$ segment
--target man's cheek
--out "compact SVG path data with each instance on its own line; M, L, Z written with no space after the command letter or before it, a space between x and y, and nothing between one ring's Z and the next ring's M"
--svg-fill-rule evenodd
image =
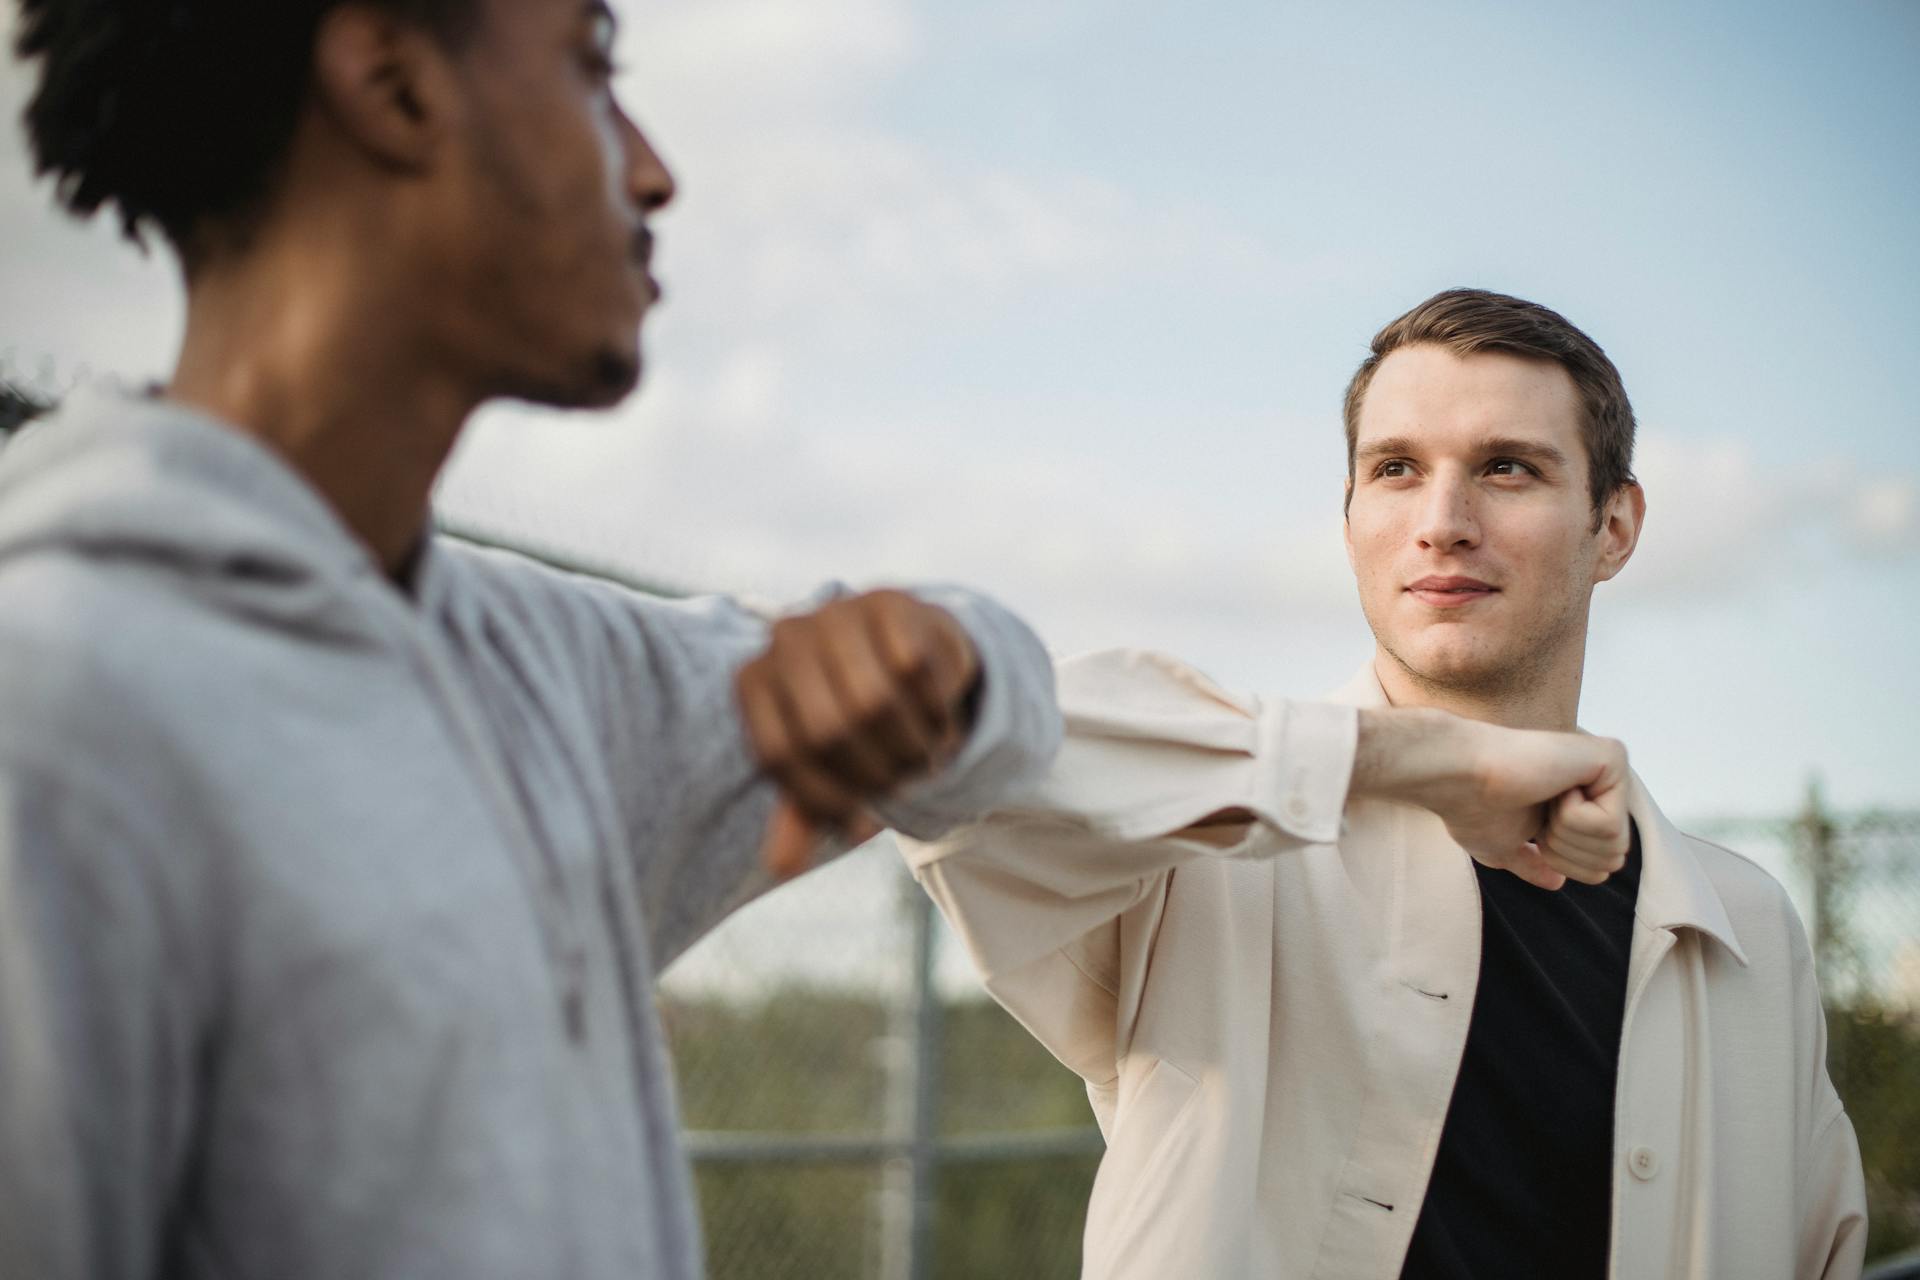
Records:
M592 131L599 162L603 193L609 208L622 217L626 216L627 205L625 148L622 143L620 126L609 99L600 103L592 113Z

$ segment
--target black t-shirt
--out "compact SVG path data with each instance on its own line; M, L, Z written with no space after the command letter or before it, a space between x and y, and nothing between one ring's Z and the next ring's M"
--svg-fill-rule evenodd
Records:
M1641 852L1636 828L1626 866L1599 886L1569 883L1552 893L1476 863L1484 921L1481 966L1465 1050L1428 1190L1401 1275L1409 1280L1520 1276L1602 1279L1607 1274L1617 1064Z

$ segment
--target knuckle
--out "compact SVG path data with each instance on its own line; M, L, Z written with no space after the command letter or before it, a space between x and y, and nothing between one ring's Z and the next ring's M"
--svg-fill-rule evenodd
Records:
M846 737L846 725L822 716L810 716L805 718L801 731L803 744L811 753L823 755L835 751L843 745Z
M864 667L861 672L849 681L850 686L847 697L849 716L862 727L874 727L886 722L897 709L898 693L883 673Z
M857 699L852 713L854 721L864 732L872 733L889 727L894 717L896 708L891 696L868 696Z
M890 655L889 666L897 678L910 682L917 682L930 674L933 668L933 655L931 650L917 635Z

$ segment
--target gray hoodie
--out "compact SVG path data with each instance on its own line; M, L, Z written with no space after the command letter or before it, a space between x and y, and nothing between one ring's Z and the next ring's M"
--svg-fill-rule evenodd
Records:
M671 604L494 552L433 540L405 596L302 478L255 440L166 402L84 394L0 450L0 1275L55 1278L655 1277L692 1280L702 1253L652 986L654 973L726 914L766 887L757 853L774 794L754 768L731 698L731 672L766 643L765 620L723 599ZM981 649L986 681L974 733L952 766L882 809L891 824L925 838L993 807L1049 760L1060 735L1047 656L1026 627L987 600L940 591Z

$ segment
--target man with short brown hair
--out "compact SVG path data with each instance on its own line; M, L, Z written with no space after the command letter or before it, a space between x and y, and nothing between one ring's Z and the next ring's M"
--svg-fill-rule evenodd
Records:
M1858 1148L1824 1066L1824 1029L1808 944L1780 886L1742 857L1678 832L1631 773L1601 771L1552 806L1526 847L1493 851L1417 794L1382 792L1345 736L1386 707L1450 712L1493 733L1575 729L1592 591L1625 567L1639 536L1646 500L1631 471L1633 415L1616 369L1592 340L1546 307L1482 290L1450 290L1382 329L1347 392L1346 544L1376 653L1337 698L1349 713L1228 693L1174 660L1124 651L1068 661L1058 669L1069 739L1046 784L1007 813L908 854L973 955L990 991L1085 1081L1109 1145L1088 1210L1085 1275L1103 1280L1448 1277L1845 1277L1857 1275L1866 1235ZM1620 806L1620 844L1597 864L1575 831L1582 808ZM1488 778L1468 746L1457 767Z

